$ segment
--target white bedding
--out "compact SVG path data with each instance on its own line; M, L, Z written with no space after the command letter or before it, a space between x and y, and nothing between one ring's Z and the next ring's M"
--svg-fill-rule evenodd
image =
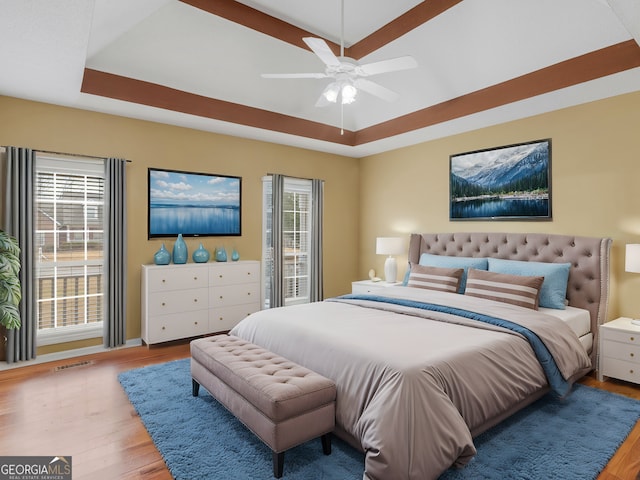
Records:
M587 352L591 352L593 345L593 335L591 331L590 313L586 310L570 306L567 306L565 310L552 309L548 308L540 307L539 311L559 319L569 326L574 333L578 336L581 343Z
M591 332L591 324L589 311L571 306L567 306L565 310L552 309L540 307L538 311L553 316L562 320L574 331L579 338Z

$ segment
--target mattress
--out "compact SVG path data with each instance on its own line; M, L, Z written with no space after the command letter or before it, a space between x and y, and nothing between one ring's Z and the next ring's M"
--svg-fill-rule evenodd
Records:
M578 337L583 346L587 352L591 352L593 345L593 335L590 330L591 330L590 314L587 310L569 306L564 310L553 309L541 307L540 306L539 311L564 321Z
M590 314L587 310L569 306L564 310L553 309L540 307L538 311L555 317L565 322L574 332L579 338L591 332L591 327Z

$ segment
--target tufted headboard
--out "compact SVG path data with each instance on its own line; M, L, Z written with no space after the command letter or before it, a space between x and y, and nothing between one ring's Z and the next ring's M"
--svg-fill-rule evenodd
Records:
M612 240L608 238L601 238L535 233L492 233L469 232L465 233L437 233L411 234L408 259L410 264L417 263L422 253L442 255L472 257L490 257L503 259L555 263L571 263L567 291L568 305L589 310L591 317L591 329L594 336L592 362L596 358L598 326L606 321L609 287L609 253Z

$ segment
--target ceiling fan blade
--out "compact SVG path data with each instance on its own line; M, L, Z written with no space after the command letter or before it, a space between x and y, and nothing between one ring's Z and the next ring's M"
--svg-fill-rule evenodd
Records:
M327 78L327 75L323 73L275 73L273 74L261 74L261 77L266 78Z
M303 40L309 47L326 65L331 66L339 66L340 62L328 45L324 40L320 38L310 37L304 37Z
M363 78L359 78L354 81L354 85L359 89L363 91L387 101L392 102L398 99L399 95L395 92L389 89L371 81Z
M409 69L416 68L418 65L415 59L409 55L395 58L361 65L358 67L358 71L361 75L368 76L389 72Z

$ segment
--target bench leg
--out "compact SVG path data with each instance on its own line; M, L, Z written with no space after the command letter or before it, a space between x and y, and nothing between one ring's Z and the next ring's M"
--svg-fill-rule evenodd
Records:
M273 452L273 473L275 478L281 478L283 474L284 456L286 452L281 452L279 453Z
M194 379L192 377L192 396L197 397L199 393L200 384Z
M331 433L327 433L329 434L322 435L321 438L323 452L326 456L331 454Z

